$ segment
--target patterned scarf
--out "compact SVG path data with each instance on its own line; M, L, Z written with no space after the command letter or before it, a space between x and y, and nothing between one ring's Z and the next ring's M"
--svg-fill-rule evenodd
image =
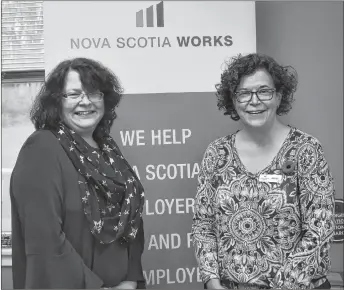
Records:
M141 220L144 202L144 190L138 178L133 170L124 158L114 140L109 136L103 139L99 145L100 150L93 148L79 135L63 124L60 124L59 129L53 132L60 142L63 148L79 173L79 184L82 194L81 198L85 216L90 224L91 233L103 244L108 244L121 239L129 242L133 240L136 236Z

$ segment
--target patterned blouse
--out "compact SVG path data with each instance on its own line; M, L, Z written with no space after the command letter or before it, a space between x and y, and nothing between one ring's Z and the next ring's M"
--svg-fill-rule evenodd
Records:
M329 250L335 228L334 215L334 188L333 179L321 145L317 139L296 128L292 128L277 155L269 165L255 174L250 173L241 162L235 147L236 133L217 139L210 144L205 152L198 178L198 184L192 228L193 243L203 282L216 278L230 288L241 286L266 288L311 289L320 285L326 281L326 275L330 268Z

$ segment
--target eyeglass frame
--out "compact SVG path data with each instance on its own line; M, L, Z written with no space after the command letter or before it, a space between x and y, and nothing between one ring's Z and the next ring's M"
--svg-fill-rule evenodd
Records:
M269 99L265 100L261 100L259 96L258 95L259 90L255 91L251 91L247 90L247 92L250 92L250 99L247 101L242 102L238 100L238 94L241 92L237 91L234 93L236 100L240 103L248 103L252 100L253 96L253 94L255 94L259 100L259 101L263 102L265 101L269 101L273 99L273 95L275 91L276 93L276 88L261 88L264 89L269 90L271 93L271 97Z
M99 91L100 92L92 93L87 93L83 92L79 93L72 93L76 95L78 94L78 97L74 98L69 97L68 93L63 93L62 96L66 99L79 102L86 96L90 102L94 103L96 102L100 102L104 97L104 93ZM100 94L100 99L96 101L91 100L89 95L91 94Z

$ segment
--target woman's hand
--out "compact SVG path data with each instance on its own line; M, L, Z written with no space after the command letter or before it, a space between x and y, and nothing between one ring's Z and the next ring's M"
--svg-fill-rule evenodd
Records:
M131 281L122 281L121 283L116 286L111 288L112 289L136 289L137 287L137 282Z
M227 289L226 287L222 286L219 279L210 279L206 284L207 289Z

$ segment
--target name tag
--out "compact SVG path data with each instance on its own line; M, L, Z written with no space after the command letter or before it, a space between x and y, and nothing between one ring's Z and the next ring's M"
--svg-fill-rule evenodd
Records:
M282 181L282 175L272 174L261 174L259 177L259 181L262 182L281 183Z

